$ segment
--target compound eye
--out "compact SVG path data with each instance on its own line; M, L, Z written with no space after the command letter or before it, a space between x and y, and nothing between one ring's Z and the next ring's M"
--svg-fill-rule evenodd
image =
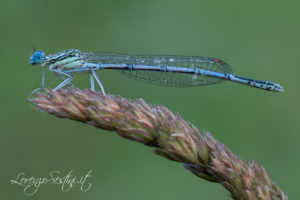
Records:
M45 58L44 53L44 52L40 50L36 50L33 54L34 55L30 56L30 60L29 63L33 65L39 64L43 62Z

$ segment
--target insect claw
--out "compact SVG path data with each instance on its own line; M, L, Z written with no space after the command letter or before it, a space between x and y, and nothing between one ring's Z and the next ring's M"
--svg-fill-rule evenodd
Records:
M27 98L29 101L33 95L38 91L42 89L43 89L43 87L39 87L39 88L34 89Z

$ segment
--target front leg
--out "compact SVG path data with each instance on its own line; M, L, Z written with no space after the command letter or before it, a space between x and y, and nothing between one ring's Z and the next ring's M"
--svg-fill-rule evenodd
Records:
M45 82L45 70L46 70L44 66L42 69L42 80L41 87L37 88L32 91L28 97L28 99L31 99L29 98L39 90L44 88Z

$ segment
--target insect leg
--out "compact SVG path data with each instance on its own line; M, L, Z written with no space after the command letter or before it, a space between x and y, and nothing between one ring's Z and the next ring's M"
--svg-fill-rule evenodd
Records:
M56 91L61 88L70 83L73 78L73 76L72 75L67 72L69 71L63 71L54 69L50 70L52 71L60 76L64 75L68 77L69 78L64 79L61 83L54 88L51 93L55 92Z
M93 75L91 72L90 77L91 90L94 91L95 91L95 88Z
M107 105L107 101L106 94L100 80L94 70L91 69L91 72L94 77L98 83L101 89L103 96L104 94L105 100L105 102Z
M44 88L45 80L45 72L46 68L44 67L43 66L42 73L42 80L41 87L34 89L28 97L28 99L35 93L39 90Z

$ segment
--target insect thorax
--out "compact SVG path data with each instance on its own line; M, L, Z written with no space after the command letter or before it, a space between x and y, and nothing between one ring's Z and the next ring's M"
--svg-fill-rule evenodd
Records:
M80 51L76 49L71 49L55 54L46 56L45 61L45 65L48 65L50 69L59 69L63 70L70 69L80 68L85 62L82 56Z

